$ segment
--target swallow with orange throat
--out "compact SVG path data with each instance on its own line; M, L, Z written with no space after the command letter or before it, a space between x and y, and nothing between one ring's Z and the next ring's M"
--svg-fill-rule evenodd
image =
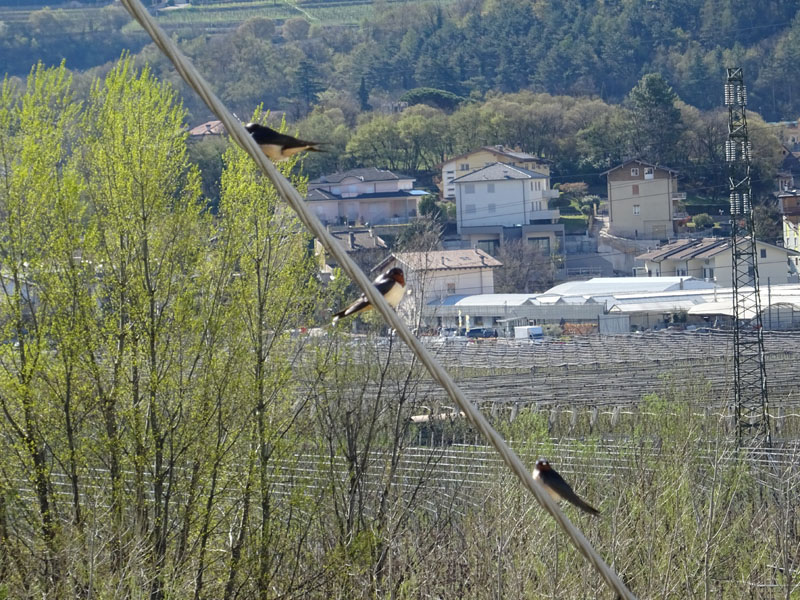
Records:
M562 500L568 501L577 507L586 512L593 515L598 515L599 511L584 501L577 495L556 470L552 468L547 460L540 458L535 465L533 478L544 486L552 498L557 501Z
M405 292L405 280L403 270L398 267L394 267L381 274L375 279L373 283L377 289L391 306L396 309L403 297ZM336 324L339 319L360 313L372 308L372 304L364 294L361 297L344 309L333 315L333 324Z

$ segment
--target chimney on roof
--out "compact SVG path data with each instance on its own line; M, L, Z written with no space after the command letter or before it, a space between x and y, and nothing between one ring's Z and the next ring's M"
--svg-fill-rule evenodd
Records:
M348 232L348 246L350 250L354 250L355 248L355 234L352 232Z

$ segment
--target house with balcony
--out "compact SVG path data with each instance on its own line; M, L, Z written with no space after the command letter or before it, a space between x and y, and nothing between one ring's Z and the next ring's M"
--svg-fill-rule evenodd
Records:
M603 173L607 178L607 185L609 220L608 232L612 235L625 238L662 240L674 237L675 227L674 222L685 217L681 204L686 198L685 193L678 192L678 172L670 168L657 166L634 158Z
M550 176L550 161L521 151L511 149L501 145L485 146L449 159L441 165L441 197L446 200L456 200L456 190L455 179L474 172L487 166L498 162L540 173L546 176Z
M479 248L493 256L506 241L517 239L535 245L546 254L554 255L563 253L564 225L559 223L560 210L548 208L548 201L558 197L559 191L551 189L549 175L500 162L495 162L480 169L454 179L457 229L463 243L470 247Z
M800 182L800 160L798 152L792 152L786 145L782 145L781 148L782 161L775 176L777 185L777 194L793 190L796 188L795 181Z
M643 267L636 270L637 275L651 277L692 277L712 282L721 287L730 287L732 283L732 263L730 238L703 238L701 239L679 239L637 256L636 260L643 263ZM791 275L796 274L795 262L800 252L756 240L756 253L759 281L765 284L768 280L771 284L785 284L791 282Z
M366 225L407 224L417 216L417 206L419 199L428 192L413 189L414 178L386 170L371 167L354 169L323 176L309 182L306 200L324 224L335 225Z

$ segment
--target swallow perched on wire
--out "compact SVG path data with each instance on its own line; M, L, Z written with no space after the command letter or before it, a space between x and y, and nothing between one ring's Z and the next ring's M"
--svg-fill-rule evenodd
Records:
M251 135L267 157L274 162L280 162L286 160L295 154L305 151L325 152L318 148L321 142L313 142L301 140L274 130L266 126L251 122L246 124L245 128Z
M589 514L598 515L599 511L585 502L577 495L556 470L552 468L547 460L540 459L536 461L533 478L542 484L554 500L566 500Z
M373 283L386 300L393 308L397 308L405 293L405 280L402 268L395 267L388 270L376 278ZM333 315L333 325L341 318L356 314L372 308L372 304L363 293L360 298L343 310Z

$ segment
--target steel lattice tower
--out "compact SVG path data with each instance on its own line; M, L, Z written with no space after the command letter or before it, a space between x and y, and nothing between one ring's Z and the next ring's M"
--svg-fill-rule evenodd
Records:
M750 168L751 146L748 138L746 116L747 97L741 68L728 68L724 91L725 103L729 110L729 123L725 154L729 169L731 228L734 362L735 414L738 444L750 446L770 446L771 442L761 309L752 205Z

